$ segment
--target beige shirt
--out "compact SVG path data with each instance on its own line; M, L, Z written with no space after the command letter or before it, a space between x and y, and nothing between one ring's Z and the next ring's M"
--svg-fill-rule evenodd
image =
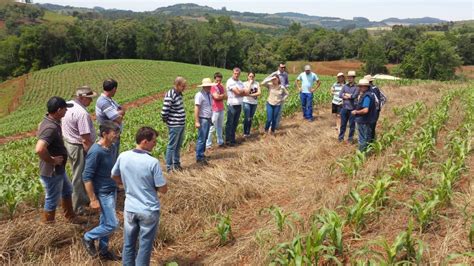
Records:
M283 85L279 85L275 86L270 82L266 83L263 83L265 84L263 85L269 89L269 93L268 97L267 102L272 105L280 105L285 101L288 96L288 91Z

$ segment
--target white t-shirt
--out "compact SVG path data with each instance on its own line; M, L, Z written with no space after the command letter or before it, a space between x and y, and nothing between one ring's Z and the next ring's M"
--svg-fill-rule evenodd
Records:
M226 88L228 96L227 103L229 105L241 105L243 101L243 97L241 96L236 96L232 90L232 88L238 87L237 88L241 91L245 90L244 89L244 84L239 80L234 80L233 78L229 78L226 83Z
M250 87L250 94L255 93L257 92L260 87L259 83L257 81L253 81L252 84L249 85L249 81L248 81L244 83L245 88ZM244 96L243 98L243 102L251 104L258 104L258 102L257 97L248 96Z

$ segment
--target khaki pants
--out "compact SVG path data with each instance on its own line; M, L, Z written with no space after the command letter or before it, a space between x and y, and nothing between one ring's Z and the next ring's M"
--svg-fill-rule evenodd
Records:
M72 172L72 176L71 174L73 188L72 199L74 211L77 212L84 206L88 206L90 201L85 190L84 184L82 178L82 173L84 169L85 165L85 154L82 144L74 144L64 141L64 143L68 153L68 158L71 164Z

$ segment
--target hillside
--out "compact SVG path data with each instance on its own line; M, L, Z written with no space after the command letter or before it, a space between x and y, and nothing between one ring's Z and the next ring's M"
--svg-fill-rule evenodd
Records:
M65 14L95 13L109 18L132 17L161 16L178 16L197 19L210 15L219 16L229 16L237 24L241 24L248 27L264 28L269 26L276 27L288 27L293 22L297 22L306 27L316 27L316 26L335 29L352 28L382 27L390 25L383 21L371 21L363 17L355 17L352 19L344 19L336 17L330 17L312 16L304 14L290 12L286 12L271 14L264 13L242 12L226 10L224 6L222 9L215 9L211 7L194 4L178 4L166 7L161 7L149 12L135 12L127 10L107 9L98 7L92 8L87 8L46 4L37 4L46 9ZM445 22L434 18L419 18L399 19L393 18L385 20L389 23L394 23L408 25L429 24Z

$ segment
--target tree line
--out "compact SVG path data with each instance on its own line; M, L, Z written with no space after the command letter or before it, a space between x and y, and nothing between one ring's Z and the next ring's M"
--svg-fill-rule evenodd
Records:
M345 59L361 59L364 63L364 71L374 74L387 71L385 63L400 64L394 69L395 74L410 78L439 79L444 80L453 78L455 69L462 64L474 64L474 27L463 26L457 29L450 27L445 31L435 35L429 34L430 27L414 27L394 26L391 31L387 31L374 35L363 29L332 30L321 28L306 28L297 23L292 24L278 34L241 27L234 24L229 16L207 16L205 21L192 21L177 17L150 16L139 18L122 18L118 19L78 17L72 22L63 22L47 23L42 20L44 13L40 8L30 5L18 5L14 8L8 6L0 9L0 20L8 21L0 35L0 79L4 80L11 77L60 64L89 60L130 58L174 61L227 68L239 66L243 69L263 73L269 72L281 61L297 60L314 61L323 61Z

